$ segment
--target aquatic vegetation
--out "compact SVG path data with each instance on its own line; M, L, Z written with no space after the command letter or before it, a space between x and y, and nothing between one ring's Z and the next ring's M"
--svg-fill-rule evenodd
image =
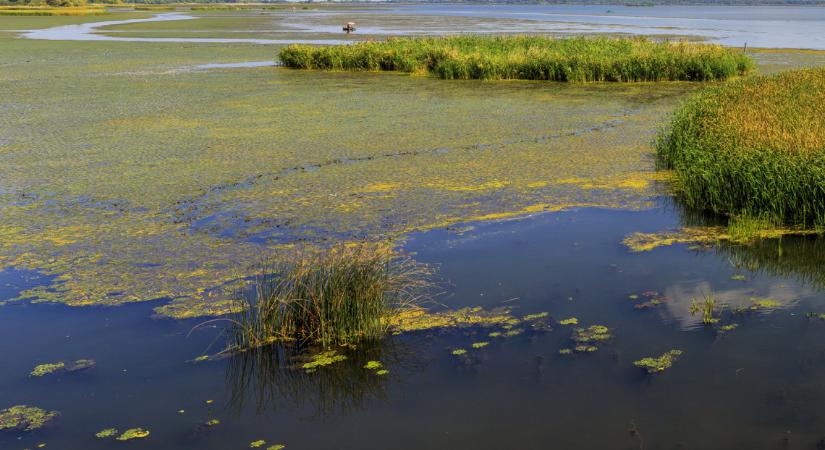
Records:
M816 319L820 320L825 321L825 313L808 312L807 314L806 312L806 317L810 319Z
M61 362L56 363L51 363L41 364L37 366L30 372L30 376L35 377L40 377L59 371L63 370L65 367L65 363Z
M558 353L561 355L570 355L574 352L571 349L567 348L563 348L558 351Z
M721 334L724 334L729 333L735 330L739 325L736 323L732 323L730 324L724 325L717 327L717 332Z
M428 288L432 269L405 256L394 253L386 244L357 243L352 245L340 245L316 253L298 252L291 259L274 261L272 266L263 269L255 284L255 299L250 301L246 296L240 296L239 301L244 308L229 320L230 349L246 349L281 341L297 341L303 343L315 343L325 346L353 344L362 340L377 339L385 336L396 323L393 319L399 312L417 307Z
M692 315L701 314L703 323L706 325L714 324L720 320L714 315L717 306L715 298L712 293L704 296L703 300L691 299L690 312Z
M460 349L455 349L451 351L452 355L459 356L465 355L467 353L466 349L458 348Z
M489 332L488 336L492 338L500 337L502 336L502 332L499 331Z
M746 280L746 276L741 274L736 274L732 276L731 275L731 280L738 281L744 281Z
M527 315L522 318L522 320L526 322L549 317L549 313L545 312L540 312L542 313L531 314Z
M383 366L381 362L377 361L368 361L366 365L364 365L365 370L366 369L373 370L381 369Z
M444 79L523 79L578 82L607 81L625 82L679 80L700 81L722 80L749 72L755 66L750 57L741 52L714 45L679 42L657 42L643 38L620 38L586 37L557 38L531 35L517 36L465 36L398 38L345 45L316 47L305 45L290 45L280 50L279 58L284 65L291 68L308 69L371 71L396 71L419 74L431 74Z
M106 428L96 433L95 436L99 439L104 439L116 436L118 434L118 430L115 428Z
M601 325L592 325L588 327L578 327L574 329L571 335L571 340L576 344L573 349L575 352L595 352L598 348L596 344L600 344L612 338L612 336L608 327Z
M755 310L774 309L782 307L782 303L774 299L769 298L753 297L748 297L749 306L746 307L751 310Z
M335 75L282 70L221 72L219 78L184 71L169 75L170 68L213 62L261 59L261 46L140 46L132 52L115 52L123 43L31 41L0 33L3 67L1 123L19 123L2 137L0 266L36 270L48 276L45 286L23 291L20 301L53 302L74 306L113 305L162 299L154 310L162 317L187 318L231 314L236 280L253 276L257 268L245 265L299 242L323 246L331 240L391 236L478 220L493 220L586 206L646 208L659 176L649 165L649 132L680 95L695 88L683 84L542 87L512 84L490 88L401 77L357 77L350 80L351 95L382 112L366 121L351 121L351 96L343 96ZM325 121L316 123L310 104L326 103ZM573 165L563 149L580 148L578 161ZM585 180L582 184L560 184L556 180L575 176ZM369 192L371 184L398 186L382 192ZM286 100L272 83L290 87ZM411 116L417 119L405 128L396 125ZM46 77L58 66L61 78ZM19 111L28 111L26 122L19 122ZM387 139L364 140L367 135L382 135ZM498 127L502 120L512 121L513 127ZM277 126L264 117L282 117ZM622 183L626 179L651 181L646 183Z
M669 127L660 134L657 144L659 166L674 170L678 181L677 194L682 202L689 207L730 215L736 220L733 228L747 235L764 226L790 225L808 228L825 224L825 192L818 188L825 180L825 68L814 68L784 72L771 76L752 77L708 88L690 98L675 115Z
M639 367L645 370L650 374L661 372L671 367L679 358L684 353L680 350L675 349L667 352L657 357L646 357L633 362L634 366Z
M389 370L385 369L382 369L375 371L375 374L379 376L385 375L389 373Z
M116 439L119 441L125 441L137 439L143 439L149 436L150 432L142 428L133 428L125 431L119 436Z
M207 427L212 427L216 426L220 424L220 421L217 419L211 419L203 423Z
M41 377L50 374L62 372L67 372L67 373L83 371L96 367L96 361L89 359L80 359L69 365L63 362L41 364L37 366L30 372L30 376L35 377Z
M662 246L668 246L676 244L698 244L699 248L706 247L723 243L752 245L760 240L777 238L785 236L799 236L817 234L817 230L809 229L802 229L795 227L770 227L766 228L758 227L750 228L747 233L741 230L732 232L729 227L709 226L697 226L693 227L684 227L680 229L655 233L646 233L636 232L625 237L622 242L627 248L634 252L640 252L649 251ZM732 218L731 223L741 223L743 219L737 221Z
M0 431L5 430L33 431L41 428L59 416L59 412L55 411L48 411L40 408L23 405L17 405L1 410L0 411Z
M252 441L249 445L250 448L259 448L266 444L266 441L264 440L255 440L257 441Z
M578 319L575 317L571 317L571 318L560 320L558 323L565 326L568 325L578 325Z
M345 355L338 354L335 350L328 351L310 356L310 361L305 363L301 367L307 371L313 371L318 368L328 366L347 359Z
M519 335L525 331L522 329L517 328L513 328L506 331L501 335L504 337L513 337Z
M388 318L390 328L397 332L406 332L423 331L441 328L461 328L478 326L480 327L511 326L520 322L512 316L508 308L498 308L490 310L485 310L480 307L465 308L454 310L431 312L419 307L420 308L408 308L399 311Z
M489 342L484 341L482 342L478 342L472 343L472 348L477 349L483 348L489 345Z

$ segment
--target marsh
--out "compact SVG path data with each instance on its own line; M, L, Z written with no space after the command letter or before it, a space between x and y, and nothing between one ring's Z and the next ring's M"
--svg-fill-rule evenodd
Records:
M292 42L335 44L394 36L484 33L638 35L722 44L740 53L746 40L757 75L825 64L825 9L794 7L424 5L277 5L263 9L140 11L118 7L105 16L0 17L0 411L20 404L60 413L36 430L0 430L0 448L186 448L215 449L282 446L292 448L571 448L816 448L823 434L825 306L825 242L820 235L770 237L743 244L707 239L661 239L642 252L624 245L630 235L673 236L687 228L724 229L725 217L689 210L674 194L674 174L657 168L654 141L686 99L710 84L695 82L568 83L524 80L448 80L406 73L295 70L275 65L278 52ZM222 322L203 323L230 311L262 260L302 249L365 242L382 242L434 269L428 312L441 315L437 326L398 327L369 342L340 348L312 373L302 369L311 356L290 346L274 345L214 359L227 344ZM575 352L577 330L608 329L593 351ZM30 376L36 367L66 367L93 360L91 368ZM709 324L692 304L713 297ZM72 40L66 26L96 38ZM339 30L347 20L359 25L349 36ZM115 441L131 430L129 443Z

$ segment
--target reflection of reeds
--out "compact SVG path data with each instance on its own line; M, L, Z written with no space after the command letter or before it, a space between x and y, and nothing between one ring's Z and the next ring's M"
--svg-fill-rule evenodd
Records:
M750 71L754 66L753 60L744 53L716 45L679 42L657 42L643 38L624 38L584 37L558 38L525 35L521 36L461 36L390 39L386 41L357 43L350 45L326 46L290 45L280 51L279 57L286 67L307 69L375 71L382 70L432 74L444 79L523 79L582 82L591 81L642 81L687 80L696 81L721 80Z
M256 281L254 297L239 296L239 312L230 320L229 337L231 350L243 350L285 341L319 344L326 347L383 338L389 329L388 317L402 309L416 306L428 287L432 270L406 256L400 255L383 245L362 243L354 245L339 245L324 251L299 251L287 258L280 258L266 267Z
M390 338L363 344L346 351L347 359L320 370L310 373L300 368L305 354L301 348L291 345L276 344L235 353L229 359L226 374L226 383L233 409L240 414L247 401L253 401L258 412L287 403L296 408L312 410L319 417L361 408L370 400L380 400L386 398L387 380L412 361L412 354ZM368 361L380 361L393 371L388 375L376 375L375 371L364 368Z

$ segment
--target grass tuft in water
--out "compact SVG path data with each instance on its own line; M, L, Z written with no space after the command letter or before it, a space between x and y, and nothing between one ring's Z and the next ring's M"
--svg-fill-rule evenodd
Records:
M695 299L691 300L690 311L691 315L701 314L703 324L710 325L719 321L719 319L714 316L717 304L713 293L706 295L703 294L703 300Z
M430 285L431 268L392 251L388 246L364 243L352 245L339 245L327 250L318 252L302 251L268 266L258 278L253 300L242 296L240 311L230 322L230 349L240 350L263 346L276 342L291 342L315 344L325 347L351 345L363 340L373 340L383 338L390 329L392 316L411 308L417 307Z
M420 74L431 74L443 79L484 79L488 80L519 79L582 82L608 81L625 82L678 80L699 81L722 80L749 72L754 66L752 59L742 52L717 45L680 42L659 42L639 37L610 38L606 37L581 37L559 38L531 35L503 36L464 35L442 37L394 38L384 41L372 41L347 45L329 46L289 45L280 51L279 57L285 66L300 69L367 71L395 71Z

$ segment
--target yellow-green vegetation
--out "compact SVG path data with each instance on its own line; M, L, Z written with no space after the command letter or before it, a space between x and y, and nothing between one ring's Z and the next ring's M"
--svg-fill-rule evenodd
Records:
M545 312L539 312L541 313L530 314L523 317L522 320L526 322L549 317L549 313Z
M561 355L571 355L573 352L573 350L569 348L563 348L558 351L558 353Z
M775 309L782 307L782 303L774 299L769 298L753 297L748 297L748 309L753 310Z
M408 332L423 331L441 328L458 328L478 326L482 327L513 326L520 321L510 314L510 310L506 308L498 308L491 310L485 310L480 307L471 307L454 310L431 312L419 307L420 308L410 308L399 311L388 319L391 329L397 332ZM495 331L489 334L494 337Z
M724 325L717 327L717 329L718 333L723 334L729 333L733 331L737 328L738 328L738 324L736 323L732 323L730 324Z
M59 415L58 411L47 411L40 408L23 405L16 405L0 411L0 431L5 430L33 431L43 427Z
M116 439L119 441L125 441L137 439L142 439L147 437L150 435L150 431L146 430L142 428L133 428L125 431L119 436Z
M271 55L271 47L250 45L129 44L130 52L122 52L123 42L38 41L14 38L14 33L0 33L1 94L0 191L0 268L34 269L48 276L46 286L24 291L21 297L36 302L57 302L74 306L111 305L168 298L157 310L158 315L185 318L228 313L241 280L256 273L250 265L264 255L285 253L294 242L326 243L330 238L389 237L476 220L496 220L584 206L638 209L650 206L664 175L650 168L650 134L680 96L696 87L684 84L596 84L581 86L509 83L494 86L385 75L311 73L272 68L190 71L196 64L261 60ZM0 18L0 29L28 29L98 20L93 17ZM222 17L141 26L225 26ZM138 18L141 13L114 11L111 18ZM232 18L232 27L250 18L240 13ZM326 104L323 114L306 105Z
M345 45L316 47L305 45L290 45L280 51L279 58L287 67L305 69L373 71L385 70L434 75L446 79L520 79L582 82L599 81L629 82L675 80L706 81L721 80L746 73L754 67L754 62L744 53L716 45L679 42L657 42L643 38L626 38L584 37L557 38L531 35L519 36L466 36L395 38L384 41L374 41Z
M106 439L117 435L118 431L116 428L106 428L96 433L95 436L99 439Z
M715 315L717 304L713 292L704 296L703 300L691 299L690 312L693 315L700 314L701 316L702 323L706 325L710 325L718 322L719 320Z
M799 236L819 234L819 230L794 227L778 227L769 225L763 222L764 226L749 227L745 229L740 225L746 222L751 224L755 222L742 216L735 218L731 217L730 223L728 227L712 226L690 226L674 230L651 233L636 232L624 237L623 244L633 252L641 252L650 251L659 247L680 244L697 244L703 246L709 246L723 243L751 245L760 240L778 238L784 236Z
M613 337L612 336L608 327L601 325L592 325L588 327L579 327L574 329L571 335L571 339L575 344L573 351L585 353L595 352L598 348L597 344L599 345Z
M374 370L382 369L383 365L380 361L375 361L371 360L372 361L368 361L366 365L364 365L364 369Z
M459 356L465 355L467 353L466 349L460 348L459 349L455 349L451 351L452 355Z
M362 340L372 340L384 337L393 325L390 319L402 311L417 307L430 285L431 269L393 251L387 244L358 243L350 245L342 244L319 252L299 251L290 258L279 259L263 268L257 280L254 300L250 301L246 295L239 296L240 310L230 321L230 349L241 350L269 344L278 341L293 341L317 344L327 347L334 345L350 345Z
M328 366L348 359L345 355L340 354L334 350L327 351L309 356L310 360L301 366L305 371L312 372L319 368Z
M477 349L483 348L489 345L489 342L483 341L482 342L478 342L472 343L472 348Z
M690 98L676 113L670 126L660 134L657 146L658 160L662 167L673 169L678 180L678 195L687 206L747 218L751 222L764 222L771 225L787 224L804 227L825 226L825 192L821 188L825 183L825 68L785 71L776 75L753 77L709 88Z
M564 319L559 321L560 326L561 325L578 325L578 320L575 316L570 318Z
M39 5L22 5L18 6L8 5L4 6L0 5L0 16L92 16L109 14L104 5L88 5L82 2L82 4L74 5L70 2L66 2L66 5L53 5L49 4Z
M255 440L257 441L252 441L249 445L250 448L259 448L266 444L266 441L264 440Z
M30 373L30 376L39 377L59 371L63 370L65 367L65 363L61 362L55 363L49 363L37 365Z
M681 350L673 349L657 357L646 357L633 362L634 365L645 370L650 374L662 372L672 366L674 362L676 362L683 353Z
M380 369L376 371L375 370L375 374L379 376L385 375L389 373L389 370L385 369Z

